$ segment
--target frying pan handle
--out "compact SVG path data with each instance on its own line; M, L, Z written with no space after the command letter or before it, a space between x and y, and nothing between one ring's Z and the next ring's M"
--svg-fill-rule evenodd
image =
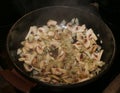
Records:
M13 70L9 71L11 70L4 70L0 71L0 75L11 84L17 88L18 89L25 93L29 93L32 88L36 86L36 83L30 82L32 81L27 80L23 77L17 72L16 71L14 68Z
M104 91L102 92L104 93L119 93L120 91L120 74L118 74L113 81L109 84L107 88L106 87Z

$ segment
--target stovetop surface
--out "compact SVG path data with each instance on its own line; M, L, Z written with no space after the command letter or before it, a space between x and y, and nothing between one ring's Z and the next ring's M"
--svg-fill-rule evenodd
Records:
M120 37L119 32L119 28L120 22L119 24L120 17L119 19L120 14L120 10L119 5L116 1L116 3L111 0L110 1L112 2L108 2L108 0L100 0L102 1L98 0L99 6L99 13L102 18L104 21L109 27L112 31L116 41L116 53L115 57L113 61L113 63L109 70L100 78L91 84L89 84L86 86L84 86L73 91L69 91L72 93L74 92L75 93L81 92L82 93L89 93L87 92L94 93L102 93L102 92L108 85L120 72L120 64L119 60L120 50L120 43L119 39ZM2 4L1 2L0 5L1 14L0 17L0 65L2 68L3 69L10 69L14 67L11 64L11 62L7 54L6 47L6 41L7 35L12 25L21 17L26 13L32 10L42 7L47 6L51 6L55 0L49 1L51 0L40 0L39 4L38 4L32 0L29 3L29 0L24 0L26 1L22 2L19 0L11 0L11 2L9 1L3 0ZM41 89L37 87L30 92L32 93L36 91L43 91L48 92L47 90ZM16 93L18 93L18 90L15 89ZM19 2L19 6L18 4Z

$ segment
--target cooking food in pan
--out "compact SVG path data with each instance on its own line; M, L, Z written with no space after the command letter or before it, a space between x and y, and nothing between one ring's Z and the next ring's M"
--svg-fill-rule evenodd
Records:
M24 67L28 72L32 73L31 77L47 83L59 85L62 84L72 84L82 82L87 80L90 79L95 76L101 71L101 67L106 63L101 60L102 53L103 55L104 50L97 42L99 35L100 34L96 35L92 28L87 28L85 24L81 25L80 26L78 18L74 18L69 22L68 22L64 20L60 23L59 23L55 20L50 19L45 25L38 27L40 26L31 26L24 40L24 41L21 42L22 46L17 51L17 55L19 55L18 63L19 62L23 62Z

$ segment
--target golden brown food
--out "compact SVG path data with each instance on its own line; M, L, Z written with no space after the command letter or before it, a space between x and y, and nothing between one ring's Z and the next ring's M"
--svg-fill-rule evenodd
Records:
M79 21L77 18L73 18L70 22L67 23L64 19L59 25L56 20L49 20L46 25L39 27L35 26L31 26L29 31L25 38L26 39L20 43L24 46L18 49L17 54L20 56L18 60L22 62L24 62L24 66L26 70L32 73L32 77L39 80L47 83L60 85L61 84L72 84L82 82L91 78L97 75L101 69L105 62L101 61L101 57L103 53L103 49L101 49L101 46L97 44L97 37L92 29L87 29L85 25L79 25Z

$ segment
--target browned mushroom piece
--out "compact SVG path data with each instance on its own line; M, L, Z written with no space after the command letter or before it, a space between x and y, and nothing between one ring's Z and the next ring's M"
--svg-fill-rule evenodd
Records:
M31 72L33 69L33 67L25 63L24 62L24 67L26 71Z

